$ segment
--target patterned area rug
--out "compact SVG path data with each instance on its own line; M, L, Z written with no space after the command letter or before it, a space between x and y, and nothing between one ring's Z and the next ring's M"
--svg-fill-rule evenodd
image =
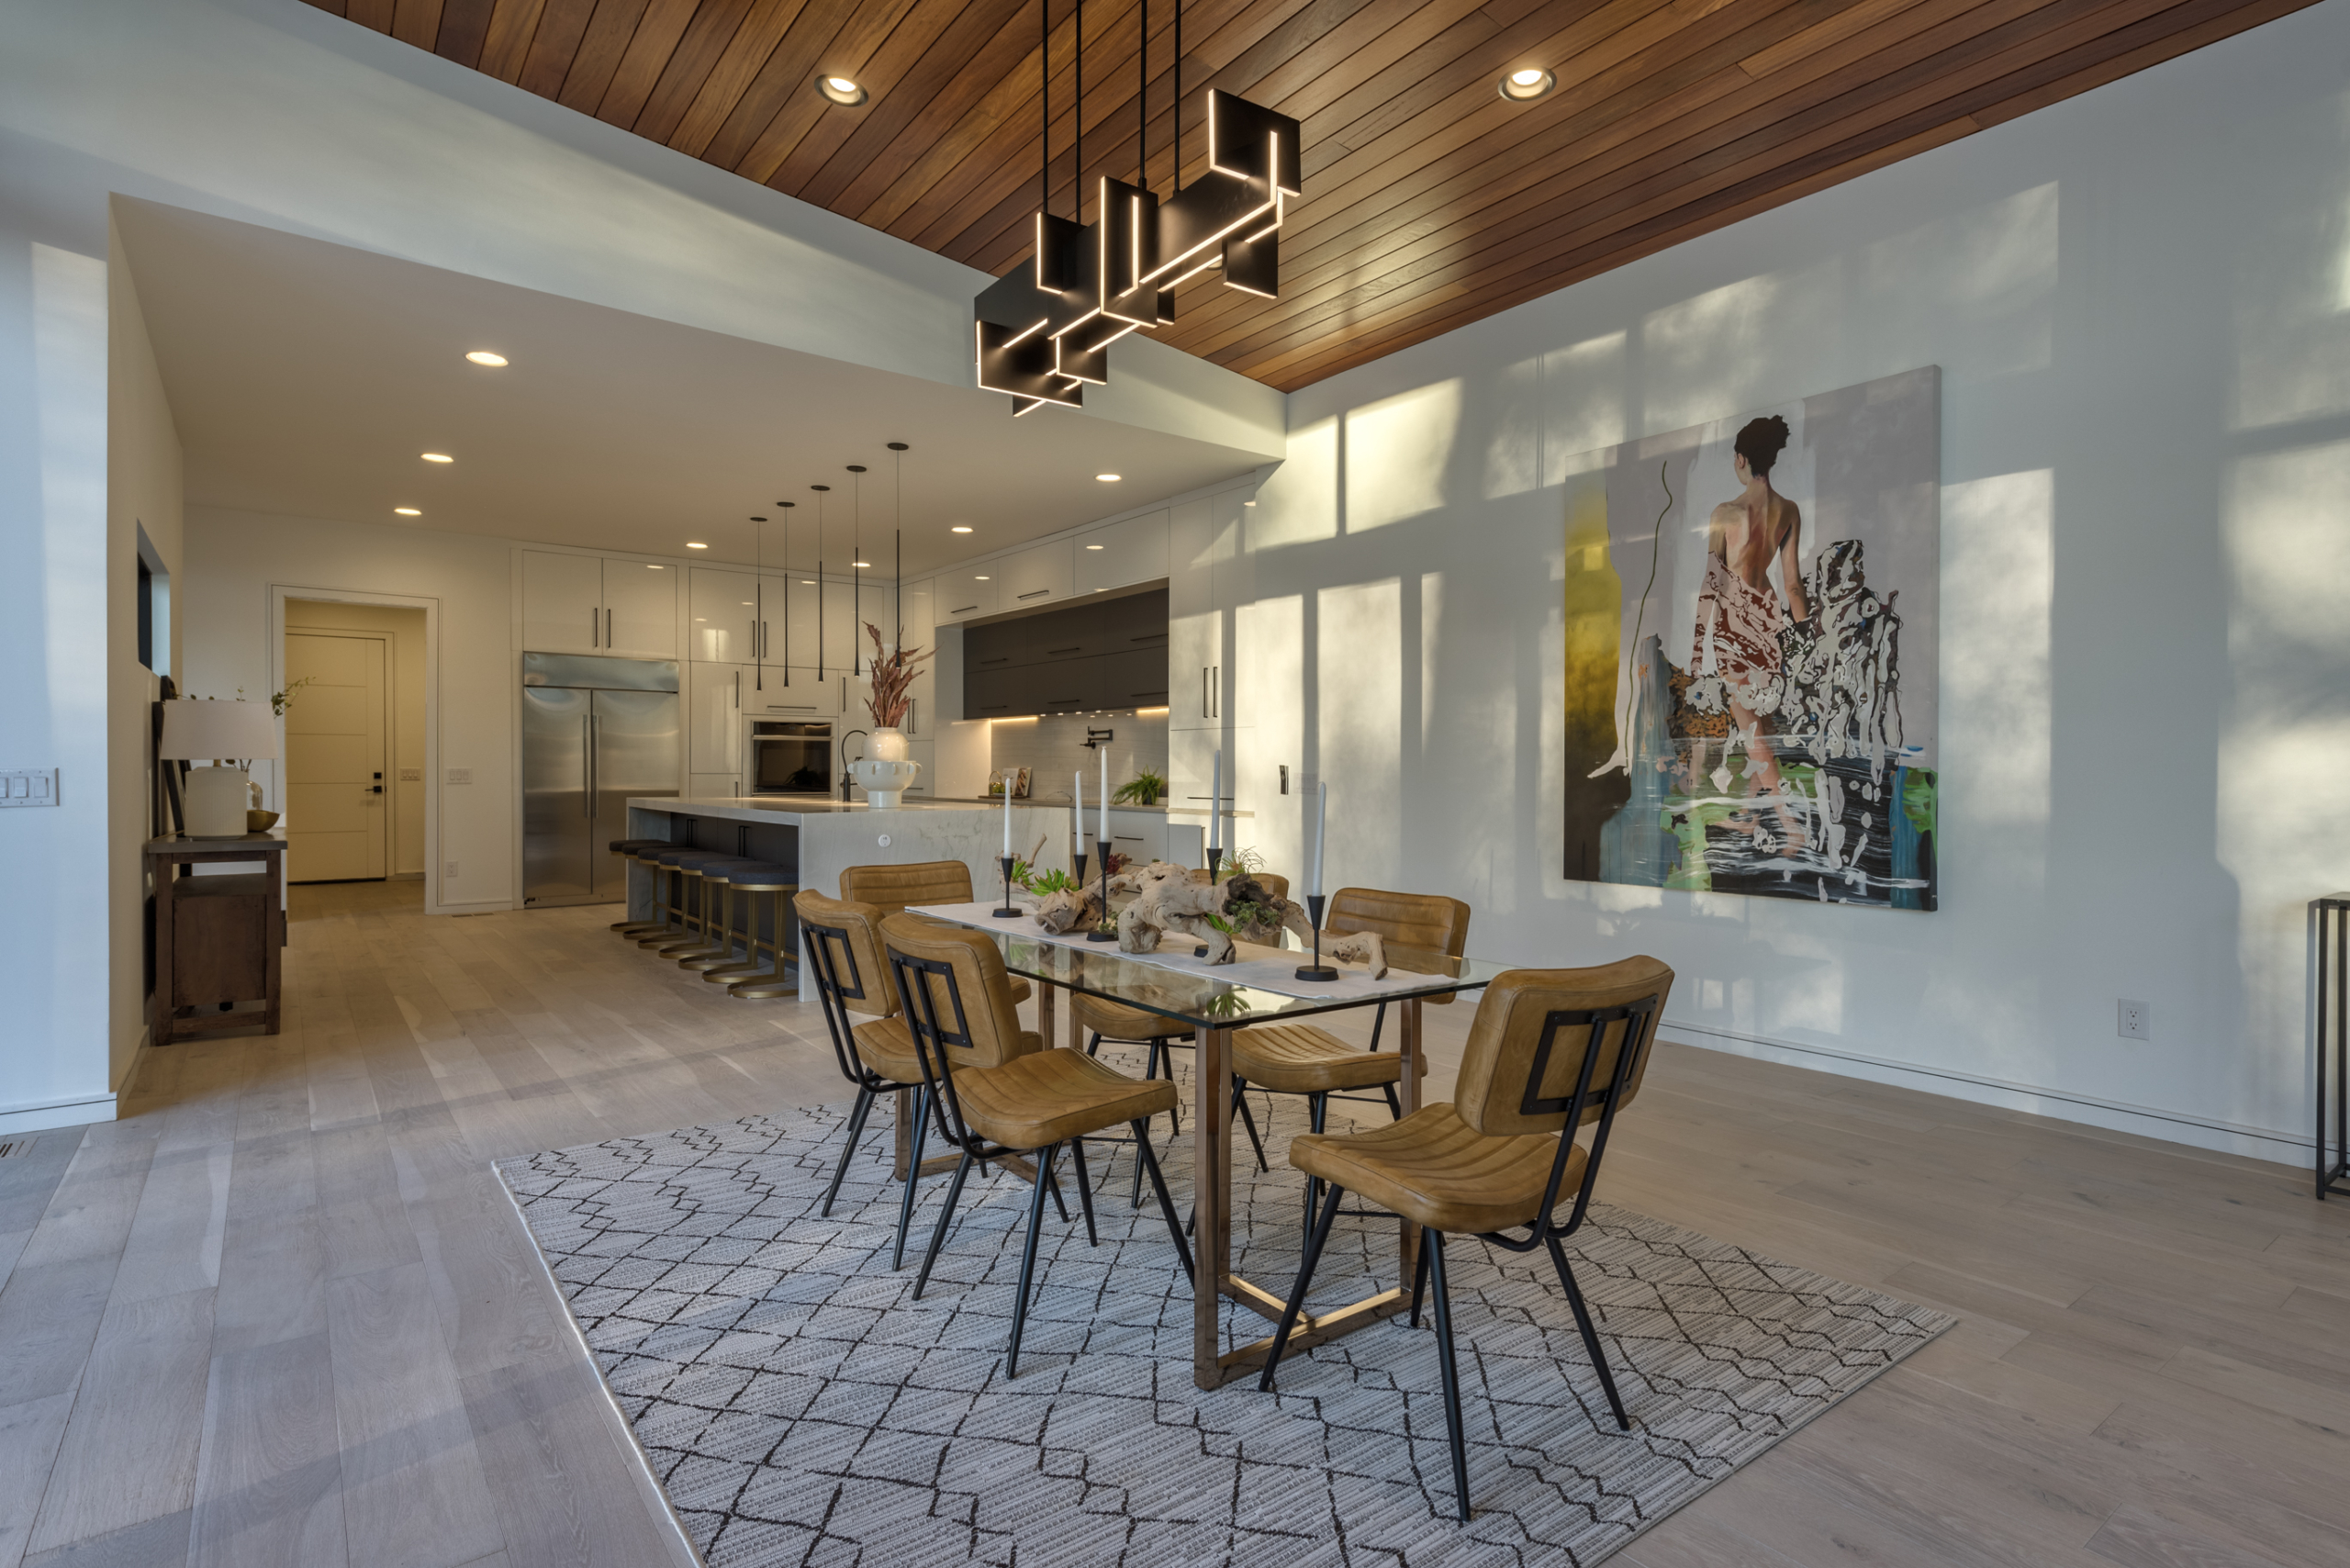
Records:
M1595 1563L1931 1338L1951 1318L1626 1211L1598 1204L1569 1251L1596 1314L1635 1431L1617 1432L1550 1264L1459 1238L1449 1247L1468 1434L1472 1522L1456 1521L1433 1333L1394 1319L1287 1360L1275 1396L1247 1382L1203 1394L1191 1382L1191 1295L1155 1205L1130 1208L1131 1150L1092 1146L1101 1245L1089 1249L1071 1188L1069 1226L1048 1209L1018 1378L1002 1372L1029 1189L1014 1175L973 1176L924 1299L909 1294L946 1180L925 1181L905 1271L888 1269L896 1215L886 1111L878 1111L830 1220L817 1216L844 1117L822 1108L537 1155L499 1168L595 1358L688 1531L712 1567L1133 1564L1448 1565ZM1303 1126L1302 1102L1277 1098L1265 1140L1276 1165L1236 1193L1236 1263L1242 1273L1285 1294L1297 1265L1303 1185L1278 1153ZM1326 1308L1394 1282L1394 1222L1341 1217L1316 1278L1315 1302ZM1157 1130L1178 1208L1190 1204L1188 1135L1168 1149L1164 1119ZM1226 1344L1265 1334L1261 1319L1226 1304Z

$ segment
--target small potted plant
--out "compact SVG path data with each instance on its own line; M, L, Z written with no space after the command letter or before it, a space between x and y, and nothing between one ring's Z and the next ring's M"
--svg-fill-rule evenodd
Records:
M1164 775L1148 768L1137 768L1136 777L1113 792L1111 799L1112 805L1127 804L1146 806L1157 805L1165 799L1167 785Z

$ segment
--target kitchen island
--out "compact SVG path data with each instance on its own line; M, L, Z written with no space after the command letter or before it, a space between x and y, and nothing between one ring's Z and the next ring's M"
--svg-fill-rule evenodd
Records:
M840 872L850 866L958 860L969 868L975 896L1001 898L1004 807L946 801L918 801L887 809L806 797L639 797L627 800L629 838L654 838L757 859L794 870L799 886L837 897ZM1069 805L1015 802L1011 807L1013 854L1044 870L1070 868ZM650 878L638 869L631 877L629 905L632 919L652 919ZM1203 841L1195 826L1178 848L1189 847L1188 864L1201 864ZM1084 822L1089 857L1098 815L1089 808Z

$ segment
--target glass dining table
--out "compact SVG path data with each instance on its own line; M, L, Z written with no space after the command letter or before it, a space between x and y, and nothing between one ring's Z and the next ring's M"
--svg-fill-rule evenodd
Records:
M1195 1385L1209 1390L1260 1369L1272 1343L1270 1335L1225 1348L1219 1303L1225 1298L1274 1325L1281 1315L1290 1282L1254 1282L1233 1271L1232 1039L1236 1031L1268 1023L1293 1023L1323 1014L1386 1003L1398 1014L1401 1076L1396 1089L1404 1115L1419 1107L1424 1002L1483 988L1507 966L1393 946L1385 948L1388 975L1376 980L1359 966L1340 966L1335 981L1297 980L1301 951L1241 946L1233 963L1212 967L1195 956L1192 939L1173 935L1159 954L1130 956L1077 932L1063 936L1044 932L1024 908L1018 918L998 918L988 902L912 907L908 912L978 930L995 937L1009 971L1035 983L1040 1032L1049 1046L1055 1039L1058 992L1093 995L1183 1023L1193 1031L1197 1051L1192 1129L1195 1180L1193 1359ZM1399 1219L1398 1285L1339 1307L1303 1318L1290 1339L1290 1352L1340 1337L1407 1310L1419 1245L1418 1227ZM1072 1008L1066 1044L1083 1048Z

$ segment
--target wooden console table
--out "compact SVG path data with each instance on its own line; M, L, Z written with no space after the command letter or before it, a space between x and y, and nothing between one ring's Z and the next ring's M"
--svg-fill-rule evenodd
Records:
M286 841L282 830L226 839L174 835L151 840L143 846L147 866L154 879L154 987L151 1008L151 1040L159 1046L199 1035L261 1025L270 1036L280 1030L281 956L286 935L284 900ZM196 864L263 862L260 873L183 878L182 868Z

